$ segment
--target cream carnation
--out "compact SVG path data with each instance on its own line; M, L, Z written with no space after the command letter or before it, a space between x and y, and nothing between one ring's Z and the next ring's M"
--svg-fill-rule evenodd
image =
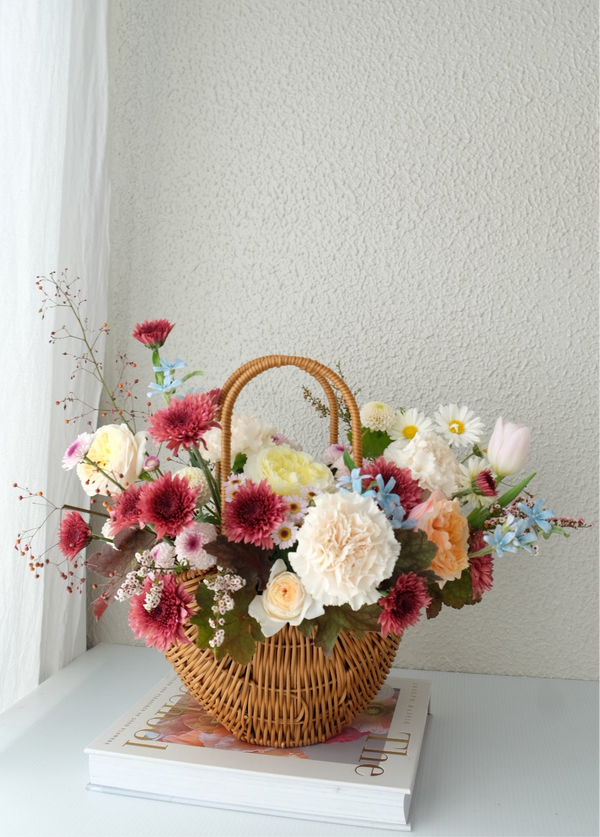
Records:
M252 601L248 609L249 614L259 622L265 637L273 636L286 624L297 626L305 619L312 619L324 614L324 607L315 601L306 591L301 581L297 575L288 571L285 562L280 559L273 564L268 584L263 594L255 597Z
M190 487L198 489L198 496L197 501L199 505L204 505L211 498L211 493L208 481L202 469L194 467L185 467L176 473L177 477L187 477Z
M92 465L85 461L77 465L77 473L82 483L83 489L90 497L96 494L119 493L118 483L124 488L134 483L143 469L147 440L147 435L143 430L134 435L126 425L112 425L102 426L94 434L92 443L85 456L99 467ZM113 479L108 479L106 474Z
M351 492L342 492L338 494L321 494L315 500L315 507L310 509L298 534L298 541L295 552L288 553L293 568L299 575L308 593L320 604L338 606L348 603L354 611L365 605L376 602L380 596L376 588L380 583L391 575L400 550L390 523L373 499Z
M395 442L388 446L383 455L386 460L392 462L401 468L409 468L412 476L422 489L432 491L439 489L449 496L457 492L460 478L460 471L459 466L449 446L442 438L431 432L420 432L404 447L402 441Z
M360 416L362 425L373 431L388 431L393 425L396 418L396 411L387 403L373 401L375 402L369 402L362 407L360 411Z
M333 490L335 482L333 475L329 468L316 460L306 452L296 450L287 445L280 445L266 448L248 457L244 470L245 476L257 484L266 479L273 492L280 495L297 495L304 486L308 486L324 491Z
M233 414L232 421L231 461L233 462L238 454L244 454L248 456L267 446L272 444L272 436L277 432L274 426L265 424L256 417L239 414ZM205 433L203 440L208 449L203 454L210 462L215 463L221 460L221 428L213 428Z

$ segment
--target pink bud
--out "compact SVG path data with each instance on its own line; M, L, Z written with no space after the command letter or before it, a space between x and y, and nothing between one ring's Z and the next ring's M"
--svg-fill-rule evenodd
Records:
M487 458L495 472L503 477L517 473L523 466L529 452L531 439L531 432L527 426L504 420L500 417L497 421L487 449Z

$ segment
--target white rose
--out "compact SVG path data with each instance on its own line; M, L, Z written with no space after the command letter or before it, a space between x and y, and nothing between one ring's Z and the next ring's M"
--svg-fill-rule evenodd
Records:
M273 564L268 584L263 594L255 597L250 604L247 612L260 623L263 633L267 637L274 635L286 624L297 626L305 619L316 618L324 613L324 607L319 604L307 593L298 576L288 571L285 562L280 559Z
M289 559L308 593L321 604L338 606L348 603L354 611L365 605L375 603L380 596L376 587L392 574L400 549L389 521L373 499L354 492L341 492L337 494L321 494L315 498L315 506L309 510L299 531L295 552L289 552Z
M120 489L114 482L125 488L134 483L143 469L147 440L147 432L141 431L134 435L126 425L114 425L101 426L94 434L92 443L86 455L88 459L97 464L97 468L87 462L83 462L77 465L77 473L82 483L83 489L90 497L96 494L119 493ZM108 479L106 474L113 479Z
M407 444L400 440L389 445L384 452L384 458L402 468L409 468L413 479L417 482L421 488L432 492L439 489L448 497L457 492L459 488L461 474L459 466L450 447L443 439L433 432L418 432L411 441Z
M272 437L276 432L275 426L265 424L256 417L234 413L232 417L231 448L231 458L232 464L238 454L249 455L272 443ZM212 428L204 434L203 440L208 449L201 451L203 456L213 463L219 462L221 458L221 428Z

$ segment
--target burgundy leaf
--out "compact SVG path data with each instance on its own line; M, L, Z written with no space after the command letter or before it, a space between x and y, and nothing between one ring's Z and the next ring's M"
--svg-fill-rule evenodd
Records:
M249 588L257 586L259 590L263 590L267 585L272 565L270 558L272 553L250 544L236 543L231 542L222 535L218 535L216 540L204 546L205 551L214 557L217 564L232 570L243 577L246 581Z

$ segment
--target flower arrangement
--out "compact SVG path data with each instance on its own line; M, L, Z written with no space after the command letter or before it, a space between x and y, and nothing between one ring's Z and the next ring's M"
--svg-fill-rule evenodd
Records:
M136 324L132 335L150 350L154 374L145 408L158 396L165 404L153 412L139 410L133 384L122 381L111 391L94 353L95 339L88 331L77 296L65 275L38 280L45 304L69 308L81 328L82 349L76 353L78 368L95 374L106 390L112 422L77 435L62 457L63 468L76 472L91 509L64 506L58 545L67 565L57 564L70 592L83 589L85 577L76 573L84 565L107 580L92 607L98 619L113 601L129 602L129 621L134 634L162 651L190 641L183 628L190 622L197 627L197 644L220 660L227 655L243 665L251 660L258 644L290 624L330 656L341 632L401 635L425 616L434 619L444 607L460 608L478 603L492 586L494 561L519 552L536 553L540 540L586 526L582 519L560 517L527 491L534 474L518 479L530 449L530 431L526 426L499 418L488 438L483 421L465 406L446 405L429 418L417 408L396 408L385 402L368 402L360 409L363 463L354 461L352 431L344 443L330 445L316 458L260 418L234 413L231 432L232 474L221 474L220 390L180 392L186 381L202 372L182 373L184 361L168 361L162 350L174 326L165 319ZM19 534L16 547L37 574L51 559L32 556L34 532ZM191 571L200 575L195 598L186 591L180 576ZM322 416L331 408L305 387L304 396ZM340 419L349 426L348 409L340 399ZM123 371L136 367L123 356L118 356ZM84 552L91 542L100 546L86 558ZM26 490L22 497L36 497L40 493ZM102 520L101 529L87 520ZM72 394L61 405L77 400Z

